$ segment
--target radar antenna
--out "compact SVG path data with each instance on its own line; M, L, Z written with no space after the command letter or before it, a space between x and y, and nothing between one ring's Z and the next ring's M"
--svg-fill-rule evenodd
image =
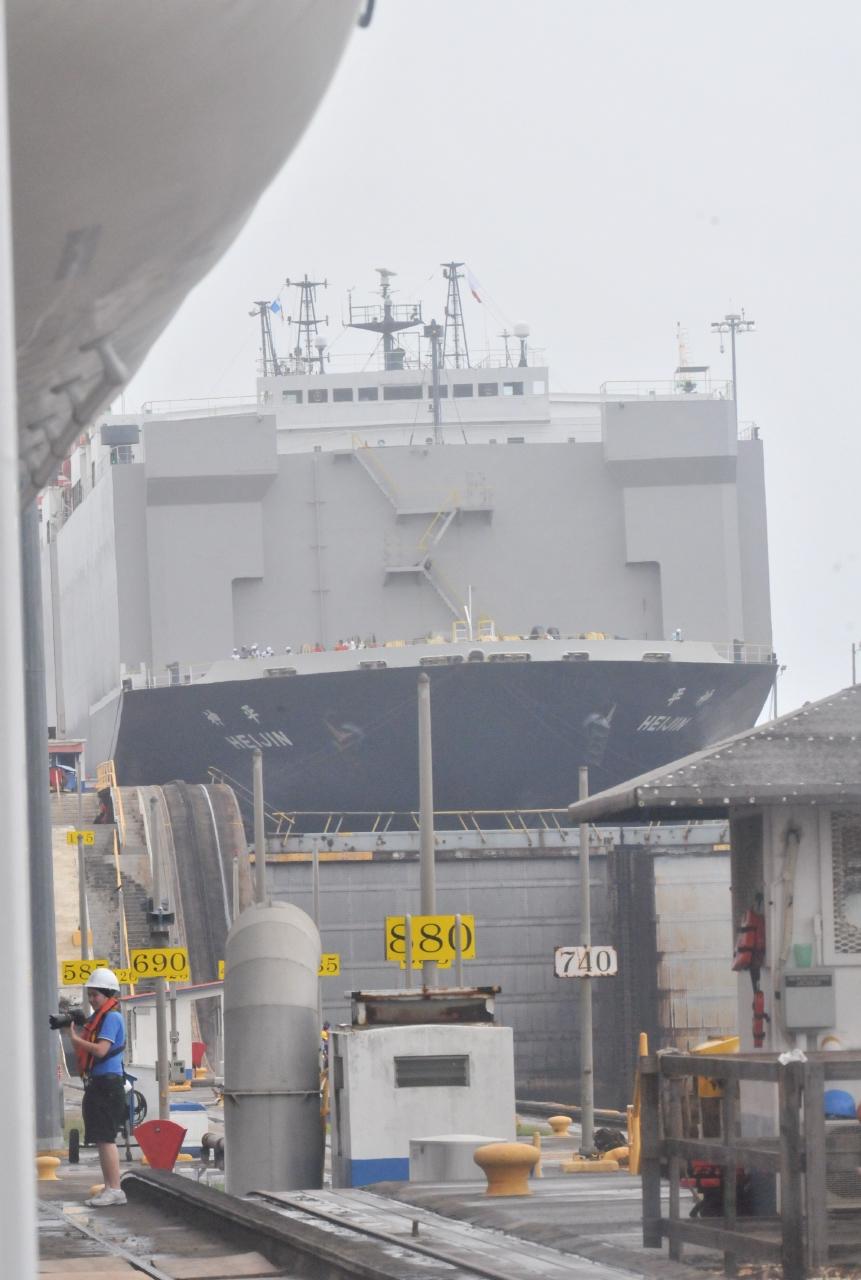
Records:
M390 280L397 274L386 268L377 268L381 281L380 294L383 304L371 307L354 307L351 294L349 300L349 320L347 326L378 333L383 336L385 370L403 370L405 353L402 347L395 347L393 334L423 323L420 304L393 304Z
M743 308L740 314L733 313L726 315L722 321L712 322L711 327L712 331L720 335L720 352L724 353L723 334L729 332L731 336L732 378L732 394L736 424L738 428L737 392L736 341L736 334L754 331L755 321L747 320Z
M674 375L674 389L688 394L696 392L699 383L692 375L702 375L707 381L709 373L709 366L695 366L691 364L688 342L688 331L682 327L681 322L677 322L676 336L679 354L679 363Z
M254 305L256 309L249 313L252 318L259 317L261 325L261 373L263 377L273 377L286 372L283 362L279 361L274 345L271 323L271 304L267 301L256 301Z
M460 262L451 262L441 264L444 269L444 275L448 282L447 298L445 309L445 329L443 341L441 361L444 366L447 362L455 368L470 367L470 363L460 294L459 281L465 277L457 270L466 264Z
M295 372L314 372L315 365L319 364L319 373L324 373L324 362L325 340L316 335L321 324L328 325L329 317L319 321L316 315L316 288L328 288L328 281L311 281L306 274L303 280L286 280L285 286L299 289L299 310L296 322L298 331L297 342L292 354ZM292 319L288 316L288 323L292 323Z

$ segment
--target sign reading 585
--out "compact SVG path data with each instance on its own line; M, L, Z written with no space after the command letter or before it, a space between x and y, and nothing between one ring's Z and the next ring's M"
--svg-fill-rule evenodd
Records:
M411 916L412 966L417 967L426 961L436 961L444 967L449 967L455 958L456 944L456 917L452 915L417 916ZM406 968L405 953L405 916L386 917L386 960L399 962L402 968ZM462 955L464 959L475 958L475 936L474 917L470 915L461 915L461 939Z

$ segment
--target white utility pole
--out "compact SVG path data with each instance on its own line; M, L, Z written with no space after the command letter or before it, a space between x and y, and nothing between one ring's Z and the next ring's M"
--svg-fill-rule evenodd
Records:
M422 672L418 678L419 764L420 803L419 822L420 846L420 908L422 916L434 915L436 910L434 829L430 681L426 672ZM438 962L433 960L425 960L422 965L423 987L434 987L438 986ZM406 959L408 975L411 971L411 955L407 954Z
M25 709L19 514L19 464L16 411L16 381L7 98L5 7L0 0L0 724L0 810L3 814L5 846L10 855L0 859L0 962L6 991L16 993L15 1051L0 1054L0 1144L8 1170L17 1172L6 1177L0 1204L0 1238L3 1242L4 1274L30 1280L36 1277L36 1199L32 1160L36 1149L33 1088L33 1022L29 995L31 976L30 909L26 852L28 845Z
M157 1051L156 1077L159 1105L159 1119L166 1120L170 1119L169 1102L169 1058L167 1020L166 981L162 975L155 977ZM150 798L150 826L152 861L152 911L150 923L152 943L154 947L168 945L169 938L160 927L163 904L163 892L161 884L160 843L156 838L156 815L157 801L155 797Z
M312 882L313 920L319 935L320 925L320 900L319 857L318 840L315 836L312 842ZM322 978L318 974L317 991L318 1039L322 1060Z
M581 1142L580 1155L590 1155L595 1152L594 1137L594 1086L593 1053L592 1000L591 976L586 975L580 980L581 1010ZM581 823L579 827L580 850L579 855L581 919L581 946L591 947L590 853L589 844L589 823ZM581 766L579 770L579 800L588 799L588 766Z
M266 864L262 751L256 747L253 753L253 811L255 854L255 902L263 904L266 900Z

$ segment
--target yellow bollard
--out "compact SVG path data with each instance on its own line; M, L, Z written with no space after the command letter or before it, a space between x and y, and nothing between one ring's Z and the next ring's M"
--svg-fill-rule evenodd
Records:
M552 1132L552 1136L557 1137L567 1136L569 1128L573 1120L570 1117L558 1115L560 1116L549 1117L549 1122Z
M58 1157L42 1155L36 1158L35 1162L37 1169L37 1181L41 1182L58 1180L55 1170L62 1163Z
M603 1153L602 1158L609 1160L614 1160L621 1164L627 1164L629 1160L629 1147L626 1145L611 1149Z
M532 1172L532 1176L536 1178L542 1178L541 1145L541 1134L537 1131L533 1133L532 1146L538 1150L539 1158Z
M474 1160L484 1172L489 1183L484 1194L489 1197L500 1197L532 1194L527 1181L528 1175L540 1158L539 1152L532 1146L521 1143L494 1143L480 1147L474 1154Z

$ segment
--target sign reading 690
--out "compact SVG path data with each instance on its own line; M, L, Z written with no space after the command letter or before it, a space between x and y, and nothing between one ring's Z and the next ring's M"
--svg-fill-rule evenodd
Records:
M452 915L417 916L411 916L412 963L414 968L426 961L437 961L442 967L449 967L455 958L456 944L456 917ZM405 916L386 917L386 960L399 962L405 968ZM475 958L475 938L474 915L461 915L461 939L462 955L464 959Z
M187 948L154 948L130 951L130 968L136 976L134 981L156 977L164 977L167 981L176 982L190 981L190 973Z

